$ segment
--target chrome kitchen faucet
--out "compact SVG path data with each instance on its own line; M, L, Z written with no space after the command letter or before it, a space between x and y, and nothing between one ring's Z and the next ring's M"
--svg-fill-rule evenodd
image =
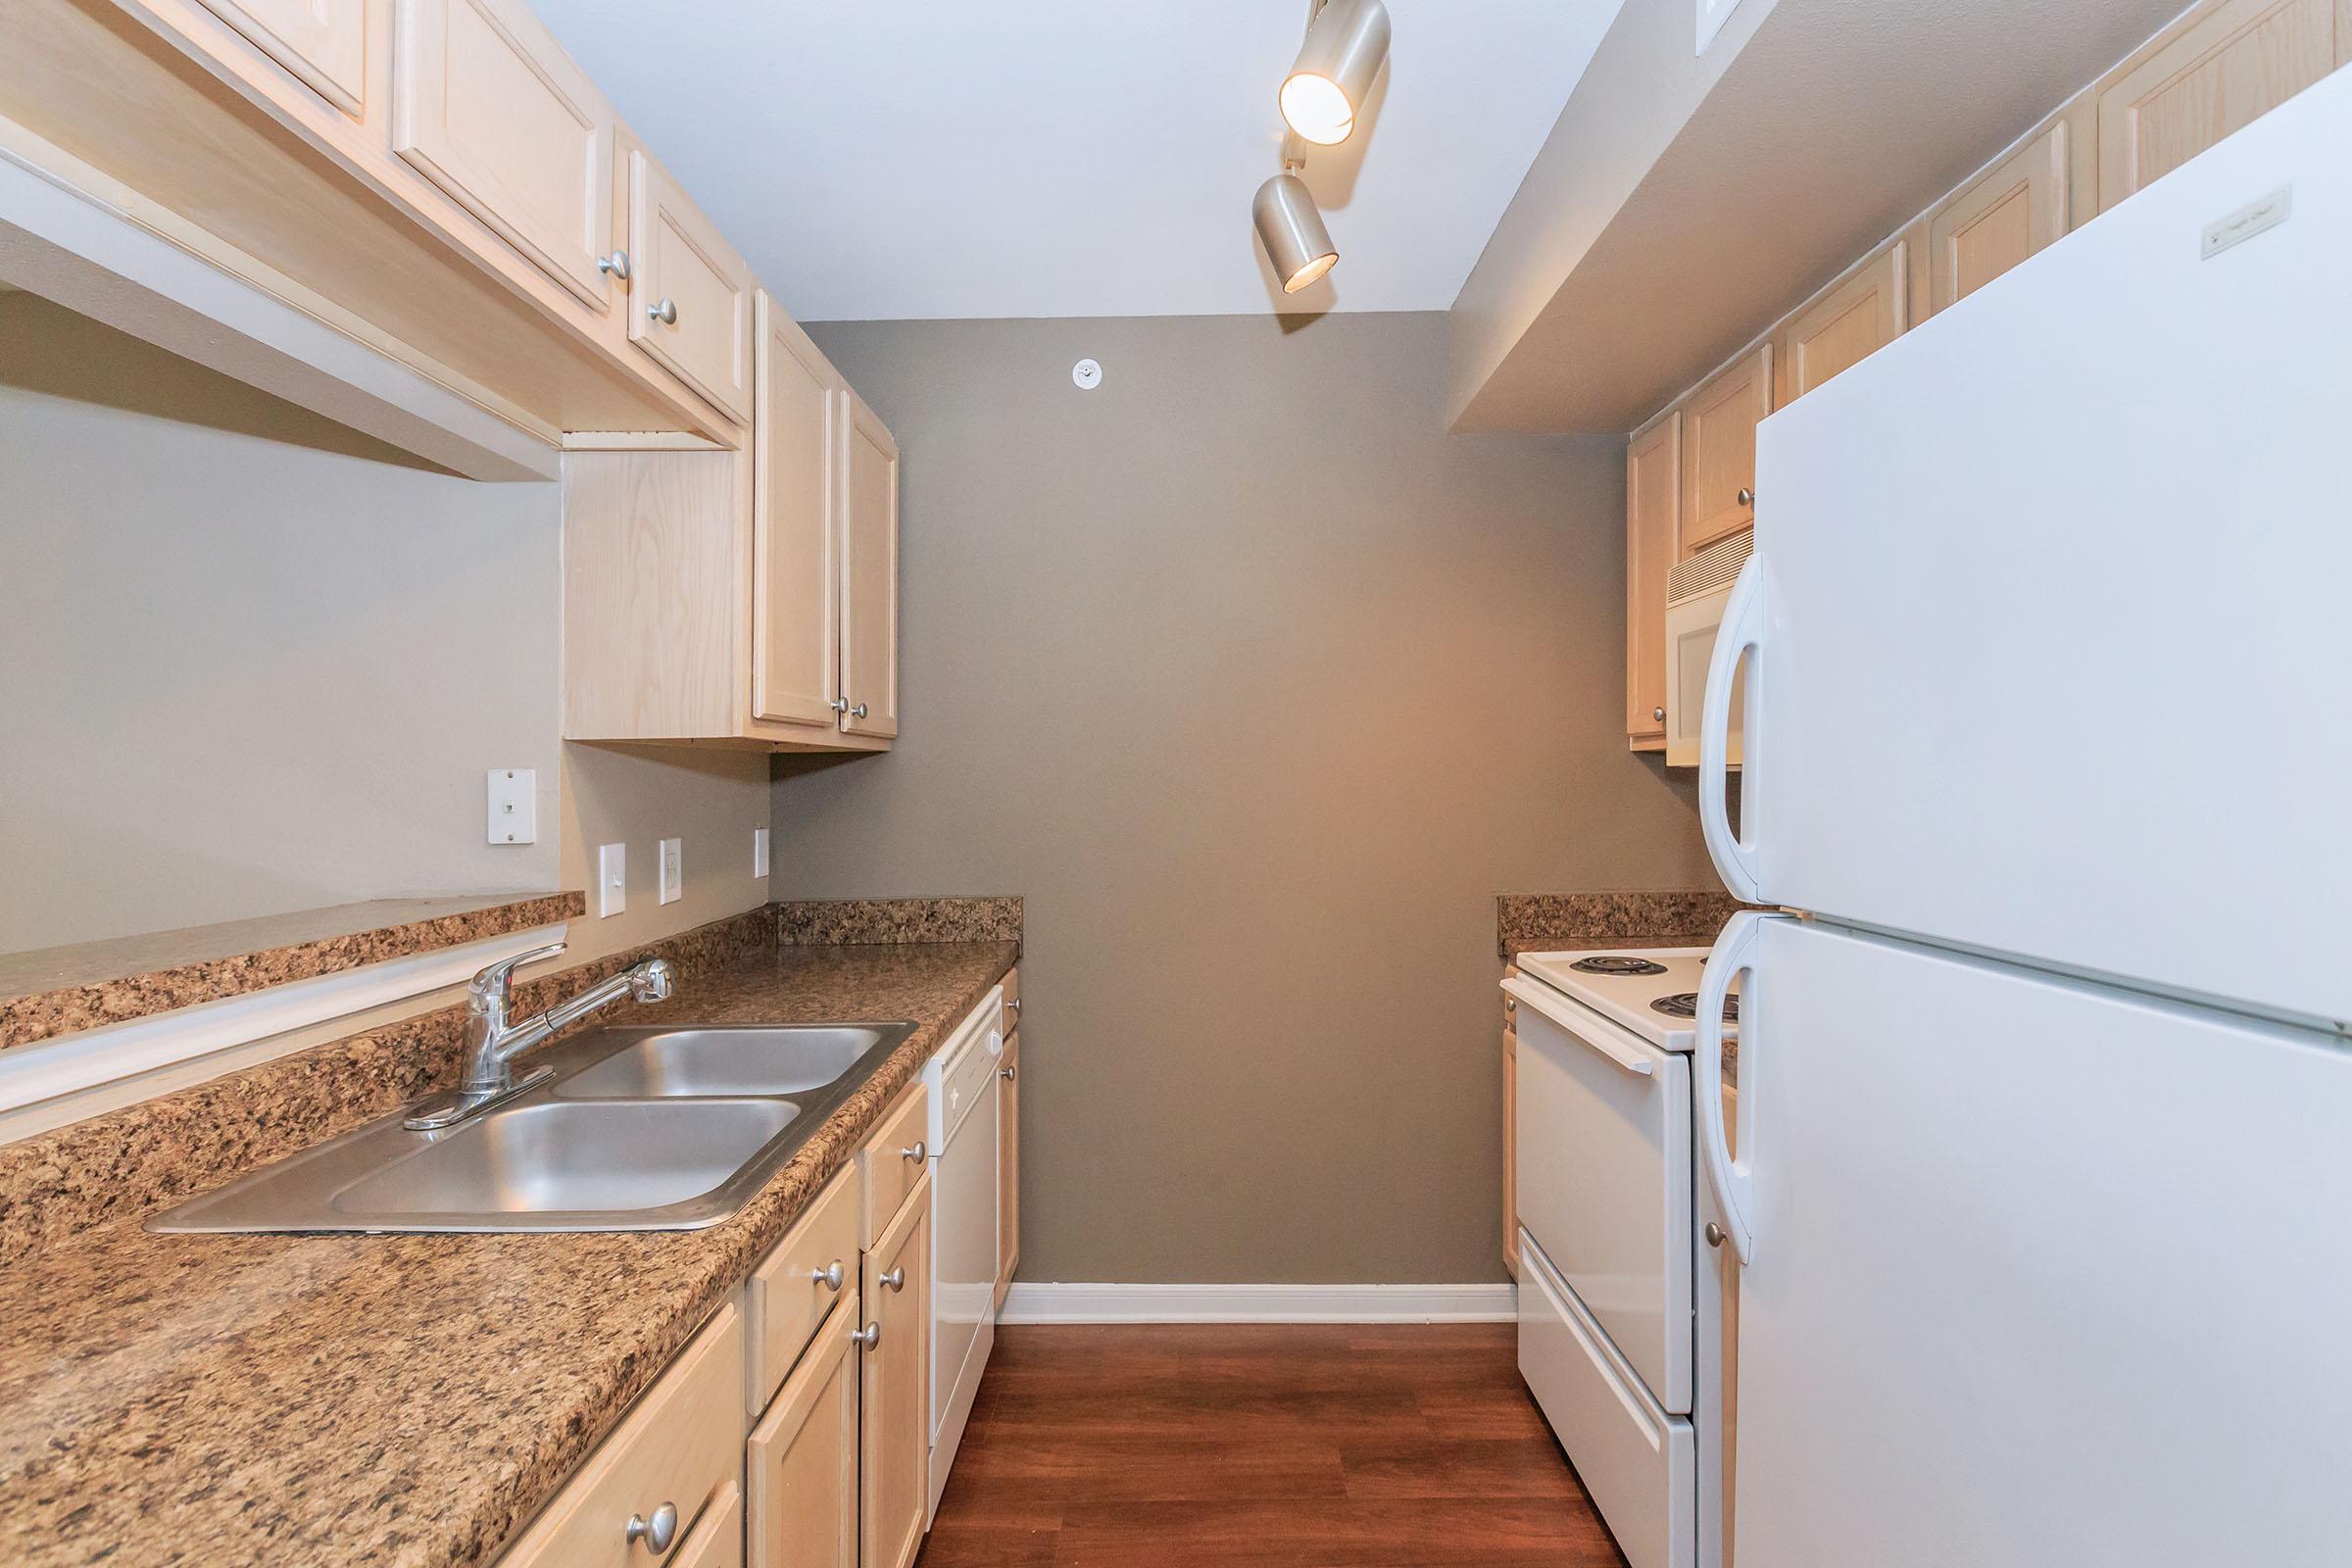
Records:
M671 995L673 972L666 959L644 958L619 973L517 1024L509 1023L513 970L519 965L557 956L566 951L566 944L559 942L500 960L477 971L469 986L465 1076L458 1090L433 1098L405 1120L409 1130L429 1131L450 1128L518 1094L549 1076L553 1068L542 1065L515 1079L511 1067L512 1059L583 1017L626 996L643 1004L661 1001Z

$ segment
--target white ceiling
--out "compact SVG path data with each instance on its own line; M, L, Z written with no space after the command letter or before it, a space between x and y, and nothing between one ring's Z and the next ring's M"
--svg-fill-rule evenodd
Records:
M1369 121L1344 148L1315 150L1307 172L1343 259L1328 282L1284 302L1252 240L1249 202L1258 182L1279 170L1280 122L1274 99L1307 15L1302 0L898 0L878 6L856 0L533 0L536 10L799 318L822 319L1265 313L1270 308L1374 311L1448 309L1621 0L1390 0L1395 43Z

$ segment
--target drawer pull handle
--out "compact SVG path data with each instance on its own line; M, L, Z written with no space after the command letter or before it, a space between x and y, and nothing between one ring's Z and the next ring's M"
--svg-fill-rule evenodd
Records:
M910 1161L921 1161L927 1157L927 1151L926 1146L922 1141L918 1141L909 1148L903 1148L900 1152L903 1157Z
M1005 1008L1017 1017L1021 1010L1022 1004L1022 1000L1016 997L1008 1000L1004 1004Z
M880 1327L877 1321L870 1323L862 1330L853 1332L849 1337L858 1346L870 1349L878 1345L880 1337Z
M846 1278L843 1260L835 1259L827 1268L810 1270L810 1280L821 1283L837 1293L843 1289Z
M648 315L651 319L666 325L675 325L678 318L678 314L675 304L670 298L664 297L656 305L648 307Z
M878 1276L878 1283L895 1291L903 1291L906 1284L906 1274L904 1266Z
M1014 1081L1016 1073L1016 1066L1007 1066L1000 1070L1000 1077L1006 1081Z
M631 1544L643 1541L653 1555L660 1556L666 1552L675 1541L678 1528L678 1512L673 1502L664 1501L655 1509L650 1521L641 1515L632 1514L626 1523L624 1533L626 1541Z

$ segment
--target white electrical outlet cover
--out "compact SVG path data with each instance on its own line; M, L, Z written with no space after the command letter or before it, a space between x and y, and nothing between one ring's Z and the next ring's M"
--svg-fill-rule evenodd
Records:
M753 877L763 878L769 875L770 862L769 838L769 829L763 827L755 829L753 855Z
M665 905L676 902L682 897L682 838L670 838L660 841L660 903Z
M487 774L487 842L494 845L526 845L535 843L535 769L490 769Z
M601 845L598 854L599 917L610 917L624 912L626 906L625 843Z

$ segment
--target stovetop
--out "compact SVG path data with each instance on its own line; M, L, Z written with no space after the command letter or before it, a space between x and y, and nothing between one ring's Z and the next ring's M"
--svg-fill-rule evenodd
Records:
M1522 973L1550 987L1661 1049L1688 1053L1695 1047L1694 1017L1670 1005L1677 998L1694 1001L1709 949L1692 947L1662 949L1632 948L1610 952L1525 953L1516 959ZM1726 1039L1737 1037L1737 991L1734 987L1725 1026Z

